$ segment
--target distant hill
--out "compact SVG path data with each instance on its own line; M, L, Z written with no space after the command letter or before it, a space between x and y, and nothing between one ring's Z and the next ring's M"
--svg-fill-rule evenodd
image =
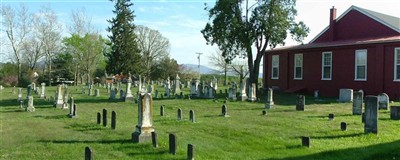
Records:
M219 71L217 70L206 66L200 65L200 73L203 74L219 74ZM192 64L182 64L183 67L184 65L184 67L196 72L198 72L198 65Z

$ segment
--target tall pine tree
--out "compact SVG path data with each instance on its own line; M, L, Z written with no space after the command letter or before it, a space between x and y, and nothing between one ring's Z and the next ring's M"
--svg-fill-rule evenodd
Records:
M115 3L115 10L112 11L117 16L108 21L112 26L107 28L107 31L112 33L109 37L110 41L110 51L105 53L105 57L107 58L107 64L106 69L108 73L115 74L123 73L126 74L129 72L136 74L141 74L140 63L140 52L138 48L137 42L137 38L134 32L135 26L133 22L135 17L132 10L129 8L134 4L129 0L110 0Z

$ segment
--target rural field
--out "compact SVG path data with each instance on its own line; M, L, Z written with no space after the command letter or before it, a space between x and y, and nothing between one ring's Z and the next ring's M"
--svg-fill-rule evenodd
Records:
M38 94L33 94L36 112L28 112L19 109L19 102L17 102L17 94L12 94L12 88L6 88L0 91L0 159L84 159L84 148L88 146L93 150L93 159L186 159L187 149L188 144L194 144L195 159L336 159L400 159L400 121L391 120L389 111L379 110L378 127L378 134L364 134L364 126L359 115L352 115L352 103L337 103L335 98L323 98L316 100L310 95L306 95L306 104L305 111L295 111L296 95L280 93L274 95L275 106L267 111L267 115L262 115L266 95L261 98L261 102L227 102L228 113L229 117L221 117L221 110L226 94L220 94L219 89L225 91L224 87L218 88L217 95L218 99L215 103L212 99L153 99L153 117L155 131L158 135L158 148L153 148L151 143L136 144L132 142L131 135L134 130L138 120L138 105L132 102L123 102L108 99L109 95L104 87L100 89L100 97L90 96L81 93L81 87L68 87L68 91L74 98L77 105L77 118L68 118L69 109L64 110L53 107L53 103L39 98ZM177 155L168 154L168 133L174 133L177 137ZM96 114L106 108L108 112L108 123L106 127L96 123ZM110 126L110 117L112 110L117 113L116 129L112 130ZM303 147L300 136L309 136L311 147ZM46 96L53 96L57 87L46 87ZM189 122L189 110L194 110L196 123ZM183 112L183 121L177 121L177 111L180 107ZM347 122L347 131L341 131L340 122ZM160 105L165 105L165 116L160 116ZM327 118L330 112L335 115L334 121ZM161 94L166 90L161 87L157 87ZM26 98L26 88L23 88L23 97ZM184 94L189 93L189 88L184 88ZM400 105L397 101L390 105ZM133 88L134 94L138 88Z

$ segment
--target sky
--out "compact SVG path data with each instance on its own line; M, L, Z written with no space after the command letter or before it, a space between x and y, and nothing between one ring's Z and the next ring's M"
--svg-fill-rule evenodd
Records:
M176 60L180 64L198 64L197 53L203 53L200 59L202 65L210 66L208 57L216 51L218 47L208 45L200 32L209 20L207 13L204 9L204 4L211 6L215 3L215 0L131 0L134 4L133 8L135 17L134 23L137 25L143 25L157 30L170 41L170 56ZM310 33L303 43L307 43L312 39L329 24L329 10L334 6L337 10L337 18L352 5L397 17L400 17L400 0L297 0L296 7L298 13L295 21L304 21L306 25L310 28ZM16 9L22 3L27 6L32 13L37 12L41 6L48 6L57 13L59 22L64 26L63 35L68 35L67 30L67 25L70 24L72 11L83 8L85 9L87 16L91 17L93 25L98 32L105 36L109 33L105 30L109 25L108 20L115 16L112 12L114 8L114 3L107 0L0 0L2 5L9 5ZM295 45L298 44L290 39L290 35L286 41L286 45ZM1 42L5 41L5 35L1 31ZM1 54L8 50L3 48Z

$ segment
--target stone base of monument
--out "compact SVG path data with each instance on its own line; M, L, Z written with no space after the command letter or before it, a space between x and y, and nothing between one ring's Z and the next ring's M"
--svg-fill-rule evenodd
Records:
M130 101L128 102L133 102L135 98L133 96L131 97L125 97L125 102Z
M139 131L136 131L132 133L132 141L136 143L152 142L150 141L152 141L151 132L147 133L148 132L144 132L140 133Z
M267 109L271 109L273 107L274 103L270 104L272 103L266 103L265 108Z

